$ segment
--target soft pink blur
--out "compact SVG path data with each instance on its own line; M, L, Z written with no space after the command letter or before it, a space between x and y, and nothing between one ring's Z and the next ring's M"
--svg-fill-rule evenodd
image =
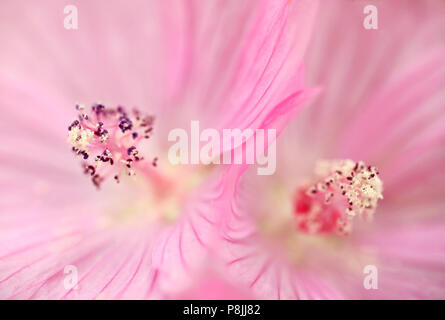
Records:
M438 0L393 0L389 1L241 0L101 1L6 1L0 3L0 222L0 299L408 299L445 298L445 184L445 57L445 2ZM156 116L154 134L145 147L149 157L160 157L156 175L141 174L136 182L128 181L118 185L108 180L98 192L83 173L67 142L67 127L76 115L74 105L79 102L89 106L97 101L109 106L137 107ZM297 189L309 180L319 159L360 159L379 168L385 189L372 222L355 221L352 235L343 237L300 234L291 221L293 197ZM188 128L191 120L199 120L202 128L275 128L280 134L277 143L277 173L272 176L257 176L254 166L184 166L172 169L167 160L168 132L174 128ZM366 290L363 286L363 266L376 265L379 271L379 290ZM65 30L63 7L69 3L78 6L79 30ZM370 2L378 8L378 30L365 30L363 7ZM78 271L78 287L66 289L64 267L75 266Z

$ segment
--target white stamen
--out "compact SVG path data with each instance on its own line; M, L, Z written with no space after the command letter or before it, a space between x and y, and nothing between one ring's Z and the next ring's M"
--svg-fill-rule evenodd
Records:
M375 167L367 166L362 162L355 162L351 160L335 160L333 161L319 161L315 169L316 175L323 179L331 187L345 197L348 203L348 207L345 212L351 216L358 214L372 215L377 205L378 200L383 199L382 190L383 192L383 185L381 180ZM325 191L320 187L320 181L317 185L319 191ZM327 201L332 197L328 193L326 196Z
M83 128L76 126L69 131L68 142L72 144L74 147L80 151L88 151L87 147L91 142L94 137L94 132L88 129Z

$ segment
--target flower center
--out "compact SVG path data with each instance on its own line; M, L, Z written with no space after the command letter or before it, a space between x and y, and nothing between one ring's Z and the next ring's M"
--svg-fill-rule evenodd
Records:
M117 199L106 203L105 213L100 222L106 225L125 225L129 223L141 224L141 221L153 222L172 223L179 217L182 207L193 190L200 185L207 173L203 168L174 168L167 163L157 162L157 156L148 161L142 154L142 140L149 139L153 131L154 116L148 115L142 115L137 109L127 112L123 107L107 108L100 104L94 104L88 113L82 105L75 106L79 113L77 118L69 126L68 142L72 145L73 152L82 159L83 172L90 177L93 184L99 189L107 178L111 177L117 183L125 184L117 190L111 186L107 186L107 199Z
M118 184L122 173L131 176L135 174L134 167L139 165L135 164L145 159L139 153L137 146L142 139L148 139L153 130L154 116L144 116L135 108L131 113L127 113L123 107L111 108L106 108L101 104L96 104L91 107L91 112L86 112L82 105L77 105L76 108L79 113L78 118L68 127L69 133L68 138L68 142L72 144L72 150L78 155L82 157L84 161L83 165L85 174L89 175L94 185L99 188L102 182L111 175ZM157 157L152 160L152 166L156 166Z
M356 162L349 160L334 160L332 161L321 161L317 163L315 170L315 183L299 187L294 196L294 213L295 227L302 232L313 234L331 234L348 235L351 230L353 217L358 215L367 220L372 218L379 199L383 199L382 192L383 186L375 167L365 165L362 161Z

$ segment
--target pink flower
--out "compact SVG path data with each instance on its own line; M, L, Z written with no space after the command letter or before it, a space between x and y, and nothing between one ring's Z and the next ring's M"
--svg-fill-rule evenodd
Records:
M240 167L170 166L166 156L168 147L167 134L173 128L188 128L191 120L199 120L203 128L240 128L281 127L283 122L308 95L303 86L301 61L312 27L316 1L223 1L140 1L129 4L124 1L99 1L78 3L78 30L66 30L63 25L63 5L58 0L32 4L27 1L2 1L0 12L1 67L0 88L1 138L0 297L12 299L65 299L164 298L181 291L196 278L191 276L209 262L208 253L213 250L217 226L230 199ZM72 123L77 116L74 106L82 103L89 107L80 111L82 123ZM80 167L82 159L92 164L97 154L102 167ZM137 175L134 180L118 174L128 166L128 173ZM128 156L134 163L122 162L116 154ZM137 105L141 116L129 112ZM83 168L100 191L82 173ZM101 142L107 142L110 149L101 149Z
M257 176L254 170L247 171L237 186L230 216L226 217L223 229L225 244L221 247L232 277L240 280L259 297L271 299L445 298L445 239L444 192L445 134L444 89L445 81L444 4L437 1L387 1L375 3L378 10L378 30L363 29L363 1L326 1L321 5L313 38L306 55L309 84L323 86L323 91L314 102L299 113L297 117L284 131L277 143L277 173L273 176ZM371 287L367 286L369 269L377 272Z

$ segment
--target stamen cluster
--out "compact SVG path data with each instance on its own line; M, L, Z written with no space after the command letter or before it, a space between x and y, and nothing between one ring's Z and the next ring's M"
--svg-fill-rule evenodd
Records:
M308 195L313 195L319 192L324 194L326 204L330 203L332 199L335 195L342 196L347 202L346 214L353 216L357 214L369 217L374 213L378 200L383 198L382 194L383 184L379 177L379 173L375 167L365 165L363 161L356 162L349 160L339 160L335 161L318 161L315 172L318 177L322 177L321 181L313 185L308 191Z
M379 173L375 167L365 165L363 161L356 162L349 160L332 160L328 161L319 161L315 167L316 182L308 186L304 186L298 189L295 198L295 222L298 229L307 233L336 233L342 235L348 234L352 228L352 218L357 215L367 219L372 218L376 208L378 200L383 199L382 192L383 186L382 182L378 176Z
M94 104L91 108L91 112L86 112L84 106L80 105L76 105L76 109L79 113L77 118L72 122L68 128L69 133L68 137L68 141L72 146L73 152L82 157L84 161L83 165L85 174L89 175L94 185L98 187L108 176L113 175L115 181L118 182L122 171L131 176L135 174L133 167L134 163L144 160L138 151L137 146L141 140L150 138L153 131L154 116L142 116L139 110L135 109L130 113L120 106L116 108L106 108L101 104ZM157 158L156 157L152 163L155 167Z

